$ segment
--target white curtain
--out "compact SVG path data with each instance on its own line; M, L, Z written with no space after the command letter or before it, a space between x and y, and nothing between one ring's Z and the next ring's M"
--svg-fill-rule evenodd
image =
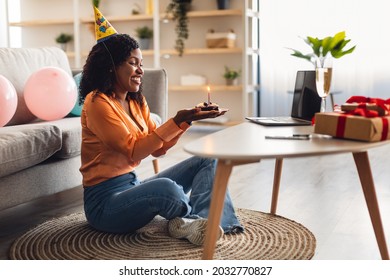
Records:
M346 37L352 41L346 46L357 46L354 52L338 59L333 59L332 91L342 91L334 96L335 104L342 104L349 96L358 95L390 99L390 1L380 0L329 0L325 1L313 0L260 0L260 7L261 18L260 25L260 54L261 99L260 112L262 116L283 115L290 115L291 109L292 95L286 92L293 90L297 70L314 70L314 66L305 60L291 56L291 51L286 48L298 49L305 53L309 53L312 49L303 42L302 37L310 36L322 38L327 36L331 36L340 31L346 31Z

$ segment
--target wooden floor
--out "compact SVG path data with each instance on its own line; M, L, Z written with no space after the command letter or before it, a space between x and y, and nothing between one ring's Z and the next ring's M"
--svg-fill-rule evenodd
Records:
M381 259L355 166L352 155L346 154L298 159L288 159L284 161L277 214L301 223L314 233L318 242L314 260L360 260ZM25 232L30 228L51 218L61 216L82 210L82 188L78 187L58 194L46 197L12 208L0 211L0 259L7 259L9 248L13 240ZM259 163L236 167L233 171L229 184L229 190L236 207L268 212L270 207L274 160L265 160ZM376 186L380 210L388 245L390 241L390 146L373 149L369 151L371 166ZM182 146L189 141L215 131L216 127L202 126L194 126L165 157L160 159L160 167L163 169L174 164L183 159L190 156L182 150ZM152 163L137 168L138 175L143 179L153 174Z

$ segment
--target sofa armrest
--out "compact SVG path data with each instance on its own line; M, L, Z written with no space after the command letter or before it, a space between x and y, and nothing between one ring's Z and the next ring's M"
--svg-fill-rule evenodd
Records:
M72 73L72 76L76 76L78 74L82 72L82 68L73 68L71 69Z
M150 111L160 116L163 122L167 121L168 107L168 80L166 71L163 69L152 69L144 68L143 87L143 94L146 99L150 109Z

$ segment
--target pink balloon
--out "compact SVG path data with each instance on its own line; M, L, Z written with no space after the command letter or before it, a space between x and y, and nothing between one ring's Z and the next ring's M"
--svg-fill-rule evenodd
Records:
M17 94L15 89L11 82L6 78L4 76L0 75L0 127L1 127L7 124L11 119L15 113L16 111L18 100Z
M24 92L24 97L27 107L34 115L43 120L54 120L63 118L71 111L75 104L77 99L77 88L74 79L66 72L62 69L57 67L45 67L33 73L28 79L25 85Z

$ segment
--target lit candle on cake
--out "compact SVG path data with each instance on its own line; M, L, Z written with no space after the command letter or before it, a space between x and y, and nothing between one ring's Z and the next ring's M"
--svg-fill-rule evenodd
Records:
M219 110L218 105L216 104L211 102L211 99L210 86L207 86L207 90L208 98L207 102L205 101L201 103L200 103L195 107L200 108L201 108L201 111L206 111Z
M211 104L210 93L210 87L209 86L207 87L208 93L208 104Z

